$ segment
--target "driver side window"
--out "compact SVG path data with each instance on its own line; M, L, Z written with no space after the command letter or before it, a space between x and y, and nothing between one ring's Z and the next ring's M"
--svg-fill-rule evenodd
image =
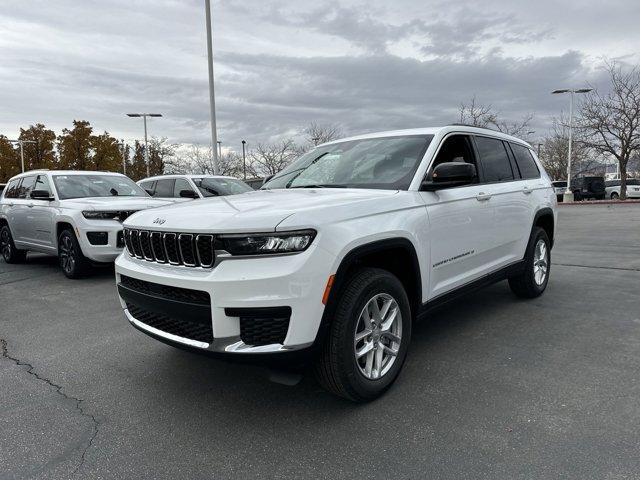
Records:
M432 180L433 170L440 164L450 162L472 163L477 169L477 165L469 136L465 135L451 135L445 139L429 170L427 176L427 180ZM478 182L477 176L474 183Z

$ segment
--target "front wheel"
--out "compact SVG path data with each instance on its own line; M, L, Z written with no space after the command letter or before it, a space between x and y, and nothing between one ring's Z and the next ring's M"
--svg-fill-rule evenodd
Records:
M18 250L14 244L10 229L7 224L0 229L0 251L6 263L10 264L23 262L26 258L27 250Z
M74 233L70 230L63 230L58 239L58 255L60 265L64 273L68 278L75 279L80 278L86 274L90 266L88 259L82 253L80 246Z
M518 275L509 278L509 285L512 291L518 296L524 298L534 298L540 296L544 291L548 283L551 263L550 254L550 241L544 229L535 226L531 234L524 261L524 270Z
M357 402L370 401L382 395L392 384L398 376L406 357L411 335L412 320L409 302L402 283L393 275L387 271L375 268L363 268L352 275L341 292L334 319L316 366L316 375L321 385L332 393Z
M610 197L612 201L613 200L618 200L619 198L619 194L616 192L612 192Z

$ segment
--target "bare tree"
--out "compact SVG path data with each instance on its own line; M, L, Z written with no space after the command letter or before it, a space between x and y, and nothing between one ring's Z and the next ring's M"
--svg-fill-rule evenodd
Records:
M248 157L248 167L253 175L261 175L266 176L273 175L279 172L287 166L299 155L300 151L292 139L288 139L275 144L257 144L256 148L249 153Z
M587 95L580 108L580 117L577 124L587 137L586 144L601 154L614 157L618 162L621 182L620 197L623 201L626 197L626 189L627 169L629 161L635 153L640 152L640 70L638 66L625 71L617 63L612 63L607 66L611 84L609 93L603 95L596 90Z
M543 140L540 159L551 178L556 180L565 178L567 170L567 157L569 137L568 119L562 117L553 119L552 127L549 133ZM586 144L584 140L584 136L579 132L574 131L574 135L572 153L572 177L583 174L596 172L602 169L602 165L597 158L597 154L591 151Z
M312 122L305 128L304 133L309 144L314 146L334 140L341 138L343 134L342 128L338 125L334 124L320 124L316 122Z
M172 173L188 173L210 175L214 175L213 155L211 146L204 146L192 144L182 149L176 156L175 160L171 166ZM236 152L225 152L219 159L219 175L241 177L242 175L242 158Z
M531 113L525 115L521 120L513 122L504 120L500 118L499 112L495 111L491 105L483 105L478 103L474 95L468 103L461 103L459 107L459 122L465 124L478 127L495 129L503 133L521 137L525 137L529 134L530 126L533 116Z

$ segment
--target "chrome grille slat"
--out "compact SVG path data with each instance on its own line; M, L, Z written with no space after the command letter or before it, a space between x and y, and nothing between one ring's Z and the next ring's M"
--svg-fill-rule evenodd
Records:
M193 242L193 234L178 234L178 244L181 260L184 265L189 266L197 266L197 261L194 247Z
M215 262L215 258L214 245L213 241L214 239L213 235L207 234L198 234L195 238L195 247L197 258L198 263L204 268L208 268L212 267Z
M214 234L201 234L151 231L133 228L125 228L123 232L126 249L130 256L143 260L156 263L190 267L213 268L216 262L215 239Z
M139 232L139 237L141 248L142 254L145 259L151 261L155 261L155 257L153 255L152 249L150 241L150 232L144 230Z
M166 251L164 247L163 236L161 232L150 232L150 240L152 252L156 262L161 263L167 263ZM159 248L155 248L157 244Z

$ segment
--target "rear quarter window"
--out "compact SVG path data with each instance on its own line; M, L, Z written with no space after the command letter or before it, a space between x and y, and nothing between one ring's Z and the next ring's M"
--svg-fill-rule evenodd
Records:
M21 179L19 178L14 180L10 181L5 189L4 196L4 198L18 198L18 192L19 184Z

